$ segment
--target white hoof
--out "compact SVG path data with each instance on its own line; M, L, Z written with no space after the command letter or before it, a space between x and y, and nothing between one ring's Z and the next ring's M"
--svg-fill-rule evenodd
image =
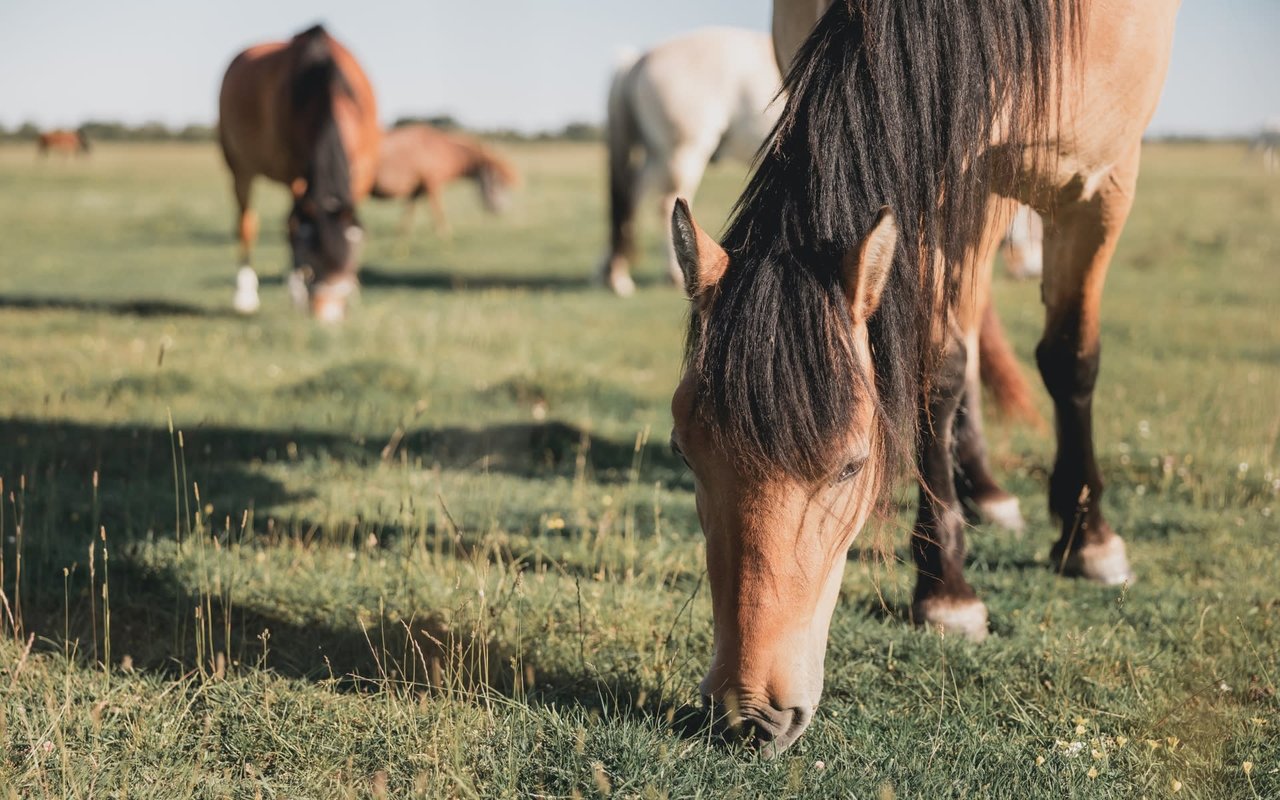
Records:
M1015 533L1022 533L1025 529L1025 522L1020 510L1020 504L1018 498L1011 496L988 501L981 501L976 504L979 515L983 521L993 524Z
M233 308L240 314L252 314L258 311L260 307L260 301L258 291L258 278L251 266L241 266L237 274L236 290L233 300Z
M1119 536L1112 536L1106 543L1099 545L1085 545L1075 552L1068 554L1064 561L1060 556L1055 559L1054 567L1059 569L1065 575L1084 578L1106 586L1116 586L1133 582L1136 577L1131 568L1127 559L1125 544Z
M626 274L611 274L605 278L607 287L617 295L621 297L631 297L635 292L636 287L632 278Z
M915 608L915 615L917 622L932 630L948 635L957 635L976 642L982 642L988 635L988 614L984 603L977 599L955 602L935 601L918 604Z

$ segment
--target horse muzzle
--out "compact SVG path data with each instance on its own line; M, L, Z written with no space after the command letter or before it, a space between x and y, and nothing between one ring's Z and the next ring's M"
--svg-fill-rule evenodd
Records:
M293 269L288 279L288 287L291 298L298 309L308 311L312 317L321 322L336 323L345 319L348 300L358 289L358 283L354 275L349 274L327 279L317 280L309 267L304 266Z
M804 705L781 707L767 700L752 698L731 690L722 694L719 699L703 694L704 702L713 715L715 729L725 741L742 744L754 751L763 759L768 760L779 755L794 743L812 722L816 707Z

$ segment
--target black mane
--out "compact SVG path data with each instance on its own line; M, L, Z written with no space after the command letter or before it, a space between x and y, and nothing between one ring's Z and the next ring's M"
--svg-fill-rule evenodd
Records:
M294 36L291 46L295 52L289 95L299 151L309 154L302 175L307 180L307 193L324 199L335 198L346 207L354 207L349 163L334 115L333 98L335 91L351 95L351 90L333 56L332 40L322 25L316 25Z
M983 227L991 177L1017 175L1021 145L1048 129L1050 84L1075 31L1076 0L836 0L800 51L785 82L788 99L784 113L759 156L757 169L737 204L723 241L732 262L707 313L692 319L685 357L699 384L699 412L727 451L741 454L746 468L814 480L839 465L838 439L875 383L883 478L891 479L914 448L920 394L933 363L930 331L941 313L928 287L943 285L947 298L954 297L959 270L955 267ZM874 375L863 374L851 356L851 323L839 276L840 257L861 240L884 205L895 212L900 232L895 262L878 309L869 323ZM993 151L985 147L1001 114L1009 124L1008 146ZM925 253L944 253L941 269Z

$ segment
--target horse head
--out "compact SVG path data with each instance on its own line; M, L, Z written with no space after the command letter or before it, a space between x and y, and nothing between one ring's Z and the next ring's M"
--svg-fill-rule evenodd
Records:
M706 541L708 573L713 596L714 654L700 691L714 706L727 712L729 723L766 755L776 754L793 742L810 723L821 695L828 629L838 595L849 545L873 511L886 470L868 328L893 263L898 234L894 216L885 209L858 244L823 270L772 269L747 261L737 262L695 224L684 201L678 201L672 217L673 241L693 306L687 369L671 400L674 425L670 446L694 474L698 513Z

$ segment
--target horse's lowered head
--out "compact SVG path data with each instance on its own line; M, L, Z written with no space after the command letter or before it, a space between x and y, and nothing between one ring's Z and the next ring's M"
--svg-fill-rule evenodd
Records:
M477 155L478 164L475 170L475 178L478 184L482 200L487 211L494 214L502 214L510 205L512 191L520 185L520 175L514 166L505 159L492 151L484 148Z
M358 288L357 275L364 233L349 194L316 191L304 178L293 182L294 200L287 227L293 261L289 284L290 295L300 308L308 309L316 319L328 322L341 321L345 316L347 300Z
M364 231L358 220L352 183L351 162L339 125L340 104L351 105L354 97L351 83L345 78L335 58L334 43L321 26L315 26L295 36L290 45L294 53L290 90L291 122L297 152L304 154L299 177L290 183L294 201L288 223L288 232L293 254L293 272L290 279L291 294L298 305L306 305L317 319L333 323L344 318L348 298L357 288L356 276Z
M747 741L769 757L789 746L810 723L821 695L828 632L850 544L871 514L887 471L886 436L881 425L868 325L878 306L895 257L898 231L894 216L884 208L861 239L820 269L777 269L727 252L695 224L683 199L672 213L673 242L693 306L685 373L674 394L672 447L694 473L698 515L705 535L708 572L713 597L714 655L700 690Z

